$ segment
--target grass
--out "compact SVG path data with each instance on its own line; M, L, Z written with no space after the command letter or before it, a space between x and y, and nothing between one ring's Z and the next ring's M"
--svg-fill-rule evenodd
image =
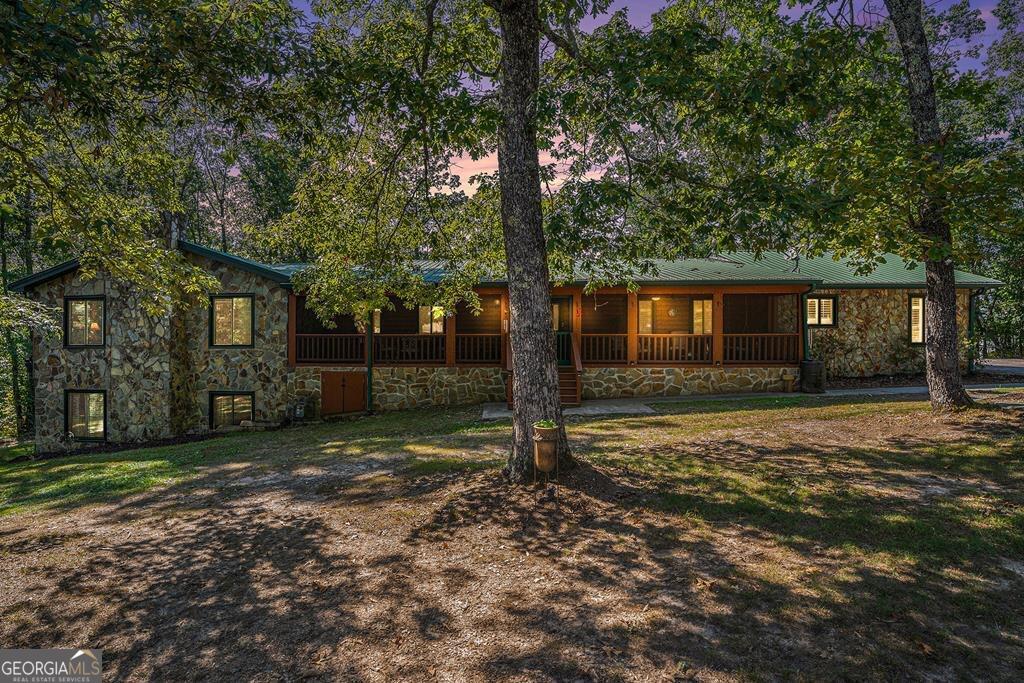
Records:
M0 466L0 586L10 596L10 608L0 607L0 640L21 646L100 635L108 644L116 678L149 678L161 652L239 653L182 673L187 678L251 677L272 672L284 676L297 656L310 663L309 676L326 678L637 679L1012 678L1024 655L1024 437L1020 409L988 406L935 415L923 400L792 396L723 401L653 402L654 415L571 418L567 430L581 465L556 489L502 486L498 475L510 439L508 421L481 422L478 409L422 410L264 433L241 433L195 443L15 464L10 450ZM1024 392L991 392L1000 405L1024 404Z

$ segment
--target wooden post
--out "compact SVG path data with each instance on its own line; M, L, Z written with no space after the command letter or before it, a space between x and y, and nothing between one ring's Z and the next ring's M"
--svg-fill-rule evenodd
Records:
M572 293L572 331L577 348L582 348L582 318L583 300L582 289L574 289Z
M446 316L444 323L445 337L445 352L446 366L450 367L454 367L456 363L456 316L453 312L452 316Z
M629 365L636 365L638 361L638 298L636 292L629 292L627 295L627 361Z
M288 366L294 368L296 364L296 357L297 351L296 347L297 307L297 296L292 292L288 292L289 302L288 300L289 311L287 328L288 334Z
M722 366L724 359L724 295L722 290L718 289L713 292L713 364L716 366Z
M500 320L501 342L501 368L507 367L508 357L508 324L509 316L508 312L509 304L507 292L502 292L500 296Z

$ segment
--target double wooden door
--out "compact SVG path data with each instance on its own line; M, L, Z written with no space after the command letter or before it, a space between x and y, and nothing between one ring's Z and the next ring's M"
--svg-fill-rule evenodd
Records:
M321 416L329 416L364 411L366 407L366 373L355 371L323 371L321 375Z

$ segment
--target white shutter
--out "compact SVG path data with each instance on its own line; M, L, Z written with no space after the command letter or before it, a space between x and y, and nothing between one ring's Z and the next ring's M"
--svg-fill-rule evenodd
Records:
M910 339L911 343L919 344L924 342L924 321L923 317L924 309L924 298L915 296L910 298Z
M818 307L818 299L808 298L807 301L807 325L817 325L819 320Z
M819 325L834 325L834 313L833 308L834 300L831 298L823 298L818 300L819 310Z

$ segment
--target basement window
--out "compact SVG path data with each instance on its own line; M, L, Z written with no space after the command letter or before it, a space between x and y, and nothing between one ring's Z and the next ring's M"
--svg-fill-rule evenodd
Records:
M254 421L254 392L217 392L210 395L210 411L211 427L215 429L225 426L235 426L240 425L242 421Z
M807 325L817 327L834 327L836 324L836 315L837 299L833 295L832 297L811 297L807 298L807 306L806 311L807 321Z
M103 441L106 437L106 392L101 390L66 390L65 395L65 433L73 435L74 439L78 441Z

